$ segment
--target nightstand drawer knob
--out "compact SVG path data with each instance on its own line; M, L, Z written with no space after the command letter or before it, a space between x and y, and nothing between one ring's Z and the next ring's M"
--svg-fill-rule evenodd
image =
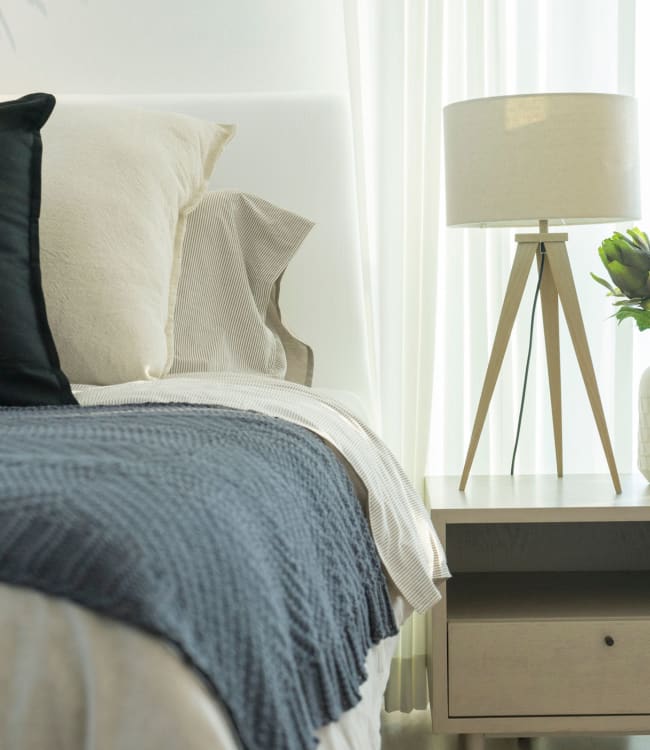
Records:
M609 635L606 635L604 639L605 644L609 647L613 646L615 642L613 638Z

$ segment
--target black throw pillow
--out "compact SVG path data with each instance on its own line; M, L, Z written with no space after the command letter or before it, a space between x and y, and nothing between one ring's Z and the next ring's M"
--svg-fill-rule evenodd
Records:
M58 356L48 323L42 287L39 260L39 236L38 225L41 197L41 168L42 146L40 131L54 108L55 98L48 94L32 94L14 101L0 102L0 406L56 405L76 403L66 377L60 369Z

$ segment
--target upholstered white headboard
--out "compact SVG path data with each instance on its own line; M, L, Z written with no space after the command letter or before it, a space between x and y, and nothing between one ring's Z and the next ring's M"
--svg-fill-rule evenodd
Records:
M367 409L371 406L358 233L349 111L345 97L333 95L292 94L231 94L225 95L171 95L59 97L100 101L122 105L175 111L219 122L237 124L237 134L217 164L211 186L237 188L256 194L315 221L316 225L286 272L282 285L281 304L284 320L293 332L312 346L315 357L314 386L352 391L358 395Z

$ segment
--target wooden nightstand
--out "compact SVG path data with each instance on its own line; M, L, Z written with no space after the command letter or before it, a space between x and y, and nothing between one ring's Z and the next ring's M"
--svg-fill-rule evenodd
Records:
M650 488L640 475L622 477L623 493L615 496L609 476L577 475L558 479L554 476L472 477L464 494L458 491L457 477L431 477L425 482L432 520L445 548L453 577L443 587L443 601L432 610L429 621L429 681L433 732L464 734L468 749L483 748L485 735L610 734L650 734Z

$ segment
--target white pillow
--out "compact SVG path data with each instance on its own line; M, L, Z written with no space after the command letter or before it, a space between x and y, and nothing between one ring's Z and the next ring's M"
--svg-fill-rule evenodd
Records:
M40 230L43 285L49 320L63 369L71 382L103 385L159 377L169 372L173 359L173 316L187 214L200 202L218 155L234 133L234 128L176 114L79 103L59 103L43 132L43 173Z
M242 371L262 373L309 385L312 377L313 360L311 349L293 336L282 323L278 302L280 281L288 263L314 225L311 221L274 205L256 196L232 190L223 190L207 193L196 210L189 217L185 239L175 321L175 357L171 372L176 373L215 371Z

